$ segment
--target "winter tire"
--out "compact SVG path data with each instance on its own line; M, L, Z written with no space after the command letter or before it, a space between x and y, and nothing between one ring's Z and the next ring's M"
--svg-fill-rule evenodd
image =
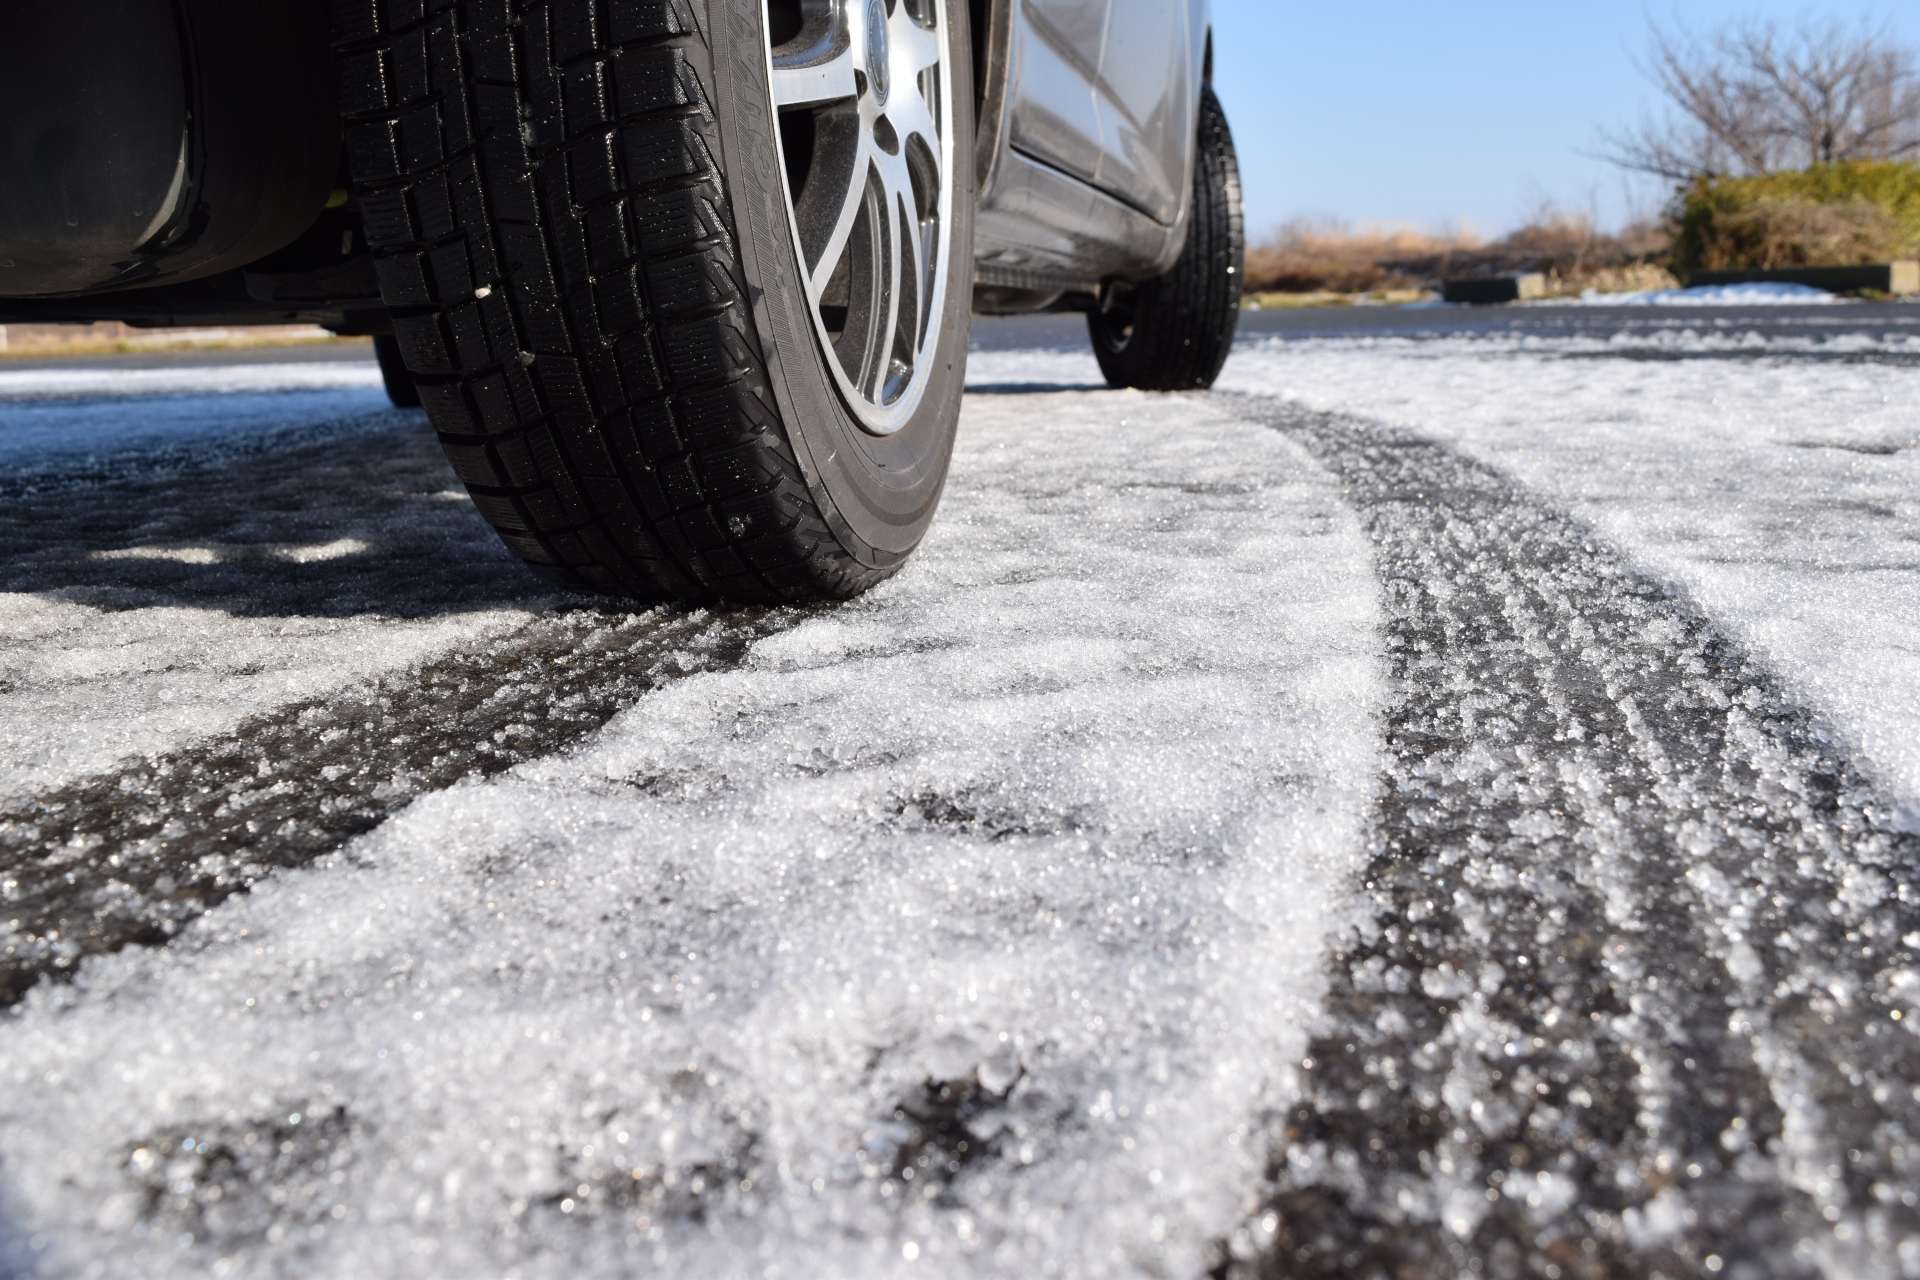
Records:
M1224 114L1210 87L1202 90L1192 209L1182 253L1172 270L1135 286L1113 281L1103 288L1096 308L1089 313L1090 336L1101 369L1110 386L1162 391L1210 388L1226 361L1236 330L1244 276L1244 232L1239 175L1233 143Z
M923 536L944 485L963 384L971 286L973 118L966 0L344 0L336 30L350 170L400 349L455 470L506 543L547 578L567 587L657 597L770 602L850 596L895 571Z
M387 395L395 408L420 408L422 402L411 372L406 367L396 339L386 334L373 337L374 350Z

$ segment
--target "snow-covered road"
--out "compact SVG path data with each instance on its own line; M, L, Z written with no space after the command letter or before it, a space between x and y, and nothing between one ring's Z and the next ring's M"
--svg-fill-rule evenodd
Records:
M875 1276L1920 1275L1920 362L1903 332L1695 332L1667 318L1634 336L1474 334L1247 339L1211 396L1108 393L1081 350L979 351L943 516L907 571L851 605L732 613L639 612L554 595L510 561L453 486L419 417L387 411L366 363L80 374L0 371L0 852L7 936L0 971L0 1259L24 1275Z

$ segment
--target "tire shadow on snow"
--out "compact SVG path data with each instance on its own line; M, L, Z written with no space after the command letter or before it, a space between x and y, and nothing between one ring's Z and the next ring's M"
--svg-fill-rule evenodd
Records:
M557 592L523 567L478 515L421 415L383 412L330 431L282 432L244 446L115 458L109 467L81 466L76 474L0 477L0 592L46 594L105 610L177 606L221 610L236 616L383 616L411 618L552 601Z

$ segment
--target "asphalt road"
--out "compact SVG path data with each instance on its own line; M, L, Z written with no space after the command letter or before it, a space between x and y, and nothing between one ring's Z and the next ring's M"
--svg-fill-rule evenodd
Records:
M954 1275L1744 1277L1920 1276L1920 428L1920 306L1334 309L1250 313L1219 391L1170 398L1100 390L1078 316L979 321L961 441L940 523L906 572L855 603L810 609L644 612L553 593L507 557L455 487L419 415L386 409L365 350L163 353L0 365L0 1001L0 1259L17 1274Z
M1672 307L1530 304L1523 306L1366 306L1275 309L1242 312L1238 329L1243 337L1314 338L1384 336L1412 338L1505 336L1631 338L1688 330L1818 339L1840 334L1867 335L1879 340L1920 335L1920 302L1725 307ZM156 368L373 359L369 341L232 350L142 352L54 358L20 357L0 362L1 370ZM975 318L973 348L988 351L1084 347L1086 340L1085 322L1078 314Z
M1640 345L1674 333L1758 335L1764 338L1820 340L1840 335L1860 335L1879 341L1920 336L1920 302L1714 307L1684 307L1528 304L1521 306L1364 306L1275 309L1242 312L1239 333L1246 338L1309 339L1379 337L1410 339L1481 338L1589 339ZM980 350L1013 350L1035 347L1080 347L1086 342L1084 320L1076 315L975 319L973 345Z

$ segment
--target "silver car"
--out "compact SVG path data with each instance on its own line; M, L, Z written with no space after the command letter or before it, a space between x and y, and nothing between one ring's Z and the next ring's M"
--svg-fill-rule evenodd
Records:
M956 430L972 313L1081 309L1108 381L1151 390L1209 386L1227 355L1237 315L1243 245L1233 144L1209 82L1212 37L1207 0L334 0L66 0L15 7L0 68L0 322L118 319L135 324L316 322L342 334L372 334L394 403L423 406L479 510L528 564L560 585L650 599L779 601L850 596L895 571L921 539L939 499Z

